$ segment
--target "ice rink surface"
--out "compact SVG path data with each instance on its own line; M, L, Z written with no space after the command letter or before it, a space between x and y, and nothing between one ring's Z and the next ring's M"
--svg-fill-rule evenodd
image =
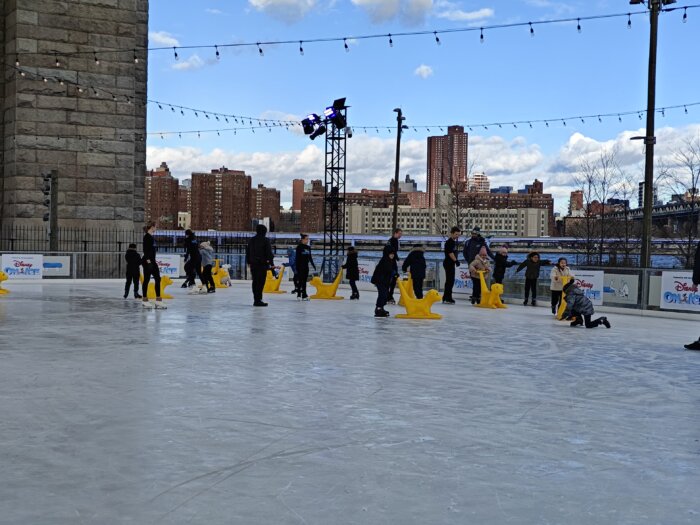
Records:
M290 295L268 296L270 308L252 308L249 287L239 284L210 296L188 296L177 287L166 311L143 311L138 301L121 299L122 284L114 283L14 285L10 296L0 297L0 522L16 524L145 523L308 524L700 524L700 352L683 351L682 345L700 336L700 322L609 314L613 329L573 329L552 319L547 309L511 305L507 311L485 311L465 304L434 308L446 317L439 322L372 318L375 293L363 292L360 303L347 301L298 303Z

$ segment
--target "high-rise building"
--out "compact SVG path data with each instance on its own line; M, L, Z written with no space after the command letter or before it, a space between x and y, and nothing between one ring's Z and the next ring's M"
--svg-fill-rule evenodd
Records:
M178 212L190 212L192 207L192 191L191 180L187 179L186 181L182 181L178 189ZM184 182L188 182L188 184L184 184Z
M638 207L643 209L644 203L644 190L645 182L641 181L643 182L639 182L638 199ZM661 204L658 194L658 187L655 185L653 188L653 205L657 205Z
M404 182L399 182L399 192L409 193L418 192L417 186L417 182L411 178L409 174L406 174Z
M301 203L305 189L305 183L303 179L294 179L292 189L292 209L297 211L301 211Z
M428 137L427 148L427 190L430 208L434 206L438 188L443 185L447 185L455 191L464 191L468 186L467 174L468 146L468 134L464 132L464 126L449 126L447 135Z
M490 193L501 194L509 194L513 192L513 186L498 186L500 187L490 189Z
M0 55L4 70L0 80L0 139L3 146L0 158L0 221L4 227L41 225L44 212L41 174L55 168L58 179L58 226L118 230L131 230L144 222L144 181L146 173L146 100L148 29L148 1L43 0L34 2L21 1L3 2L0 14ZM90 93L80 93L78 84L90 87ZM134 51L114 52L115 48Z
M146 222L151 221L155 222L156 226L163 229L175 229L178 225L178 181L171 174L167 165L164 161L159 167L146 173L145 180L145 218Z
M252 227L250 208L251 204L251 177L246 175L244 171L231 170L224 167L206 173L192 173L192 189L191 228L197 230L242 231L249 231Z
M581 216L584 209L583 194L583 190L576 190L571 192L570 197L568 212L568 216Z
M280 218L280 191L274 188L267 188L262 184L258 184L256 188L251 189L251 213L252 219L262 220L268 217L270 221L271 231L275 231Z
M490 185L489 180L485 173L474 173L469 182L469 192L482 192L486 193L490 191Z

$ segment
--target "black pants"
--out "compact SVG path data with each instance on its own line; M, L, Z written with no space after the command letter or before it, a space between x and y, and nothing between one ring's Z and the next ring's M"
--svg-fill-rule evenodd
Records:
M185 264L184 268L186 275L186 280L185 282L189 285L195 285L195 277L199 278L200 282L205 285L203 278L201 270L201 259L194 259L196 260L189 259Z
M413 282L413 290L416 298L418 299L422 299L423 297L423 285L424 279L415 279L414 277Z
M551 290L551 300L552 314L556 314L562 299L562 295L563 293L560 289L559 291L555 290Z
M294 289L293 293L294 293L298 292L299 288L298 278L298 274L296 270L290 267L290 268L293 273L293 279Z
M307 297L307 284L309 273L309 267L305 268L297 267L297 275L296 273L297 281L297 297Z
M252 283L252 290L254 298L254 302L257 303L262 302L264 288L267 275L268 267L260 265L251 265Z
M446 277L444 286L443 301L452 301L452 290L454 285L455 279L455 266L454 262L450 261L443 261L443 268L444 268Z
M537 287L538 279L531 279L525 278L525 302L527 302L531 290L532 294L532 302L536 301L537 297Z
M202 284L206 286L207 290L215 289L216 288L214 280L212 274L212 265L205 266L200 278Z
M398 270L395 266L394 271L394 273L391 280L388 290L388 297L392 299L393 301L394 297L394 293L398 276Z
M134 295L137 296L139 287L140 271L139 269L131 270L127 269L124 296L128 295L129 293L132 282L133 282L134 291Z
M504 276L505 275L494 275L493 278L493 282L499 284L503 284Z
M144 298L147 298L148 286L152 276L154 280L155 293L157 299L161 297L161 290L160 286L161 282L161 278L159 269L158 265L154 262L144 265L144 276L142 288L142 294Z
M352 280L350 280L350 285L352 292L352 294L359 297L359 292L356 285L356 281Z
M585 328L594 328L602 324L602 317L595 320L591 320L592 315L584 315L582 316L576 312L572 312L572 317L576 317L576 321L572 322L571 325L574 326L580 325L585 323ZM583 320L580 318L583 317Z
M480 302L481 298L481 282L480 278L476 278L472 277L471 279L473 284L472 303L476 303Z
M389 286L385 284L381 283L382 284L376 285L377 289L378 295L376 303L376 308L383 308L387 303L389 292Z

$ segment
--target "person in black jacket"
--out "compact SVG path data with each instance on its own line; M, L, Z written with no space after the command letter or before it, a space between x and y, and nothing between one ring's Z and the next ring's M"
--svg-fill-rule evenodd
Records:
M296 248L296 277L297 297L299 300L308 301L307 289L307 285L309 273L309 264L311 264L316 272L316 267L312 257L312 253L309 244L309 236L305 234L300 234L300 241Z
M393 277L395 273L394 252L390 245L385 245L383 252L383 256L375 268L371 281L377 287L378 295L375 310L375 317L388 317L391 315L383 308L387 303L389 288Z
M501 247L498 251L494 257L494 262L493 279L495 283L502 284L505 275L506 269L515 265L519 263L516 261L508 261L508 251L506 247Z
M443 267L445 271L445 280L442 304L455 304L452 295L452 291L455 280L456 267L461 266L457 256L458 250L458 241L461 231L458 227L451 228L450 238L445 242L444 249L445 257L443 261Z
M700 285L700 243L698 243L695 254L694 259L694 263L692 280L694 285L696 286ZM700 350L700 337L698 340L683 346L689 350Z
M185 232L184 247L185 245L185 263L184 268L186 275L186 279L181 288L191 287L195 285L195 276L199 278L200 282L204 284L201 271L201 255L199 249L199 242L192 230L188 229Z
M252 290L254 298L254 306L259 307L266 307L268 304L262 301L264 287L267 275L267 271L273 267L274 261L270 240L266 238L267 228L262 224L258 224L256 228L256 235L252 237L248 243L246 251L246 263L250 269L252 277Z
M134 298L139 299L143 297L138 293L139 287L140 270L142 259L136 249L136 244L131 243L129 246L125 254L125 259L127 263L126 274L126 279L124 295L125 300L128 296L132 282L133 282L134 292Z
M402 271L405 272L410 271L415 296L418 300L423 298L423 284L426 274L426 268L427 266L424 253L425 251L423 245L415 245L405 260L402 266Z
M486 247L488 256L493 260L494 257L490 250L486 240L480 233L480 228L477 226L471 230L471 238L466 241L464 245L463 252L464 259L468 265L472 263L476 256L480 252L482 247Z
M358 253L356 249L351 245L347 250L346 263L341 267L346 270L346 277L350 283L352 292L350 300L359 300L360 296L356 283L360 278L359 274Z
M524 305L527 305L530 291L532 292L532 306L536 306L537 284L541 267L551 265L551 260L541 260L538 252L531 252L524 261L520 263L516 270L516 273L521 271L524 268L526 268L525 277L525 292Z
M142 258L144 271L144 276L142 288L142 298L144 307L151 308L165 309L166 307L162 302L160 285L161 281L160 273L156 258L157 246L153 235L156 230L155 223L149 222L144 227L145 234L143 238L143 249L144 253ZM148 302L148 286L151 278L153 276L156 299L156 304Z
M398 275L398 260L399 262L398 254L400 247L400 240L402 236L402 228L396 228L393 233L392 237L388 241L386 245L390 247L394 254L393 261L394 274L392 277L389 287L389 295L387 301L388 304L395 304L396 302L394 298L394 292Z

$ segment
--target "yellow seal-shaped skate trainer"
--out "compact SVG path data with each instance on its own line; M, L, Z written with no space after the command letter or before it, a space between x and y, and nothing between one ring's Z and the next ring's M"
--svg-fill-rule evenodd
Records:
M489 290L484 277L485 272L480 270L478 272L480 276L481 288L481 298L480 303L476 306L483 308L488 308L492 309L501 308L508 308L502 303L501 296L503 292L503 285L498 283L494 283Z
M409 271L408 277L409 278L405 280L407 293L408 296L415 299L415 293L413 287L413 280L411 275ZM399 299L398 306L405 306L404 300L404 296L405 295L401 294Z
M173 284L173 280L168 276L166 275L161 277L160 290L161 288L161 299L173 299L172 295L165 293L166 287ZM151 280L148 285L147 296L148 299L156 299L155 284L153 280ZM140 282L143 283L143 274L140 277Z
M212 270L212 276L215 284L215 288L227 288L231 286L231 282L230 275L227 269L221 266L221 259L215 259L215 264Z
M271 271L267 271L266 279L263 292L269 294L282 294L287 292L279 289L283 280L284 270L284 266L282 266L279 273L277 278L275 278Z
M561 320L565 320L563 314L566 309L567 305L565 298L566 298L566 293L562 291L562 295L561 302L559 308L557 312L556 319ZM562 276L561 278L562 282L562 286L565 287L573 278L573 276Z
M316 288L316 293L310 296L311 299L334 300L341 300L345 298L336 295L342 276L342 271L337 274L335 280L331 283L323 283L320 277L314 276L309 283Z
M398 314L394 317L404 319L441 319L442 315L430 311L433 304L441 300L441 295L434 289L429 291L425 294L424 298L420 299L415 298L415 296L411 297L413 290L408 284L408 281L398 280L397 284L406 310L406 314Z
M0 295L9 294L10 292L2 287L2 282L6 281L8 280L8 276L5 272L1 271L0 272Z

